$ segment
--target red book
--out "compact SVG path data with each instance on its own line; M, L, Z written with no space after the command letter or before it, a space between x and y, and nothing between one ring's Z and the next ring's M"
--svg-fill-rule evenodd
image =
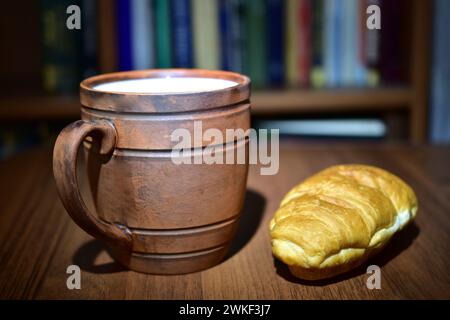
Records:
M298 17L298 34L299 38L298 45L298 60L299 82L300 86L305 86L309 85L310 81L311 57L311 35L312 31L311 27L312 23L312 7L311 0L299 0Z

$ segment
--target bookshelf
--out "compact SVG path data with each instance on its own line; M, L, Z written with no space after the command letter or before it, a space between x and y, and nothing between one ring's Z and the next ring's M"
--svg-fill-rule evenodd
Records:
M408 58L410 81L400 86L368 89L364 88L324 89L317 90L304 88L298 89L293 88L258 90L252 92L252 111L255 116L268 116L320 114L375 114L383 115L401 112L408 129L408 140L414 142L425 142L427 138L428 88L428 76L430 52L431 18L431 1L413 0L410 7L411 12L408 21L411 33L408 37ZM37 79L41 71L36 59L23 60L26 56L21 49L21 54L13 58L8 67L3 60L2 69L11 80L3 86L6 92L0 94L0 121L41 120L72 120L79 117L79 102L77 96L48 96L40 91ZM114 38L109 27L113 18L109 0L103 0L98 2L103 16L99 20L102 40L99 44L99 64L102 72L111 72L113 58L108 49L113 46ZM19 4L9 3L2 14L5 23L10 23L11 28L3 28L0 40L4 43L23 35L24 31L12 18L6 16L6 12L18 12L20 8ZM31 11L24 14L29 16L29 21L36 21ZM27 37L39 37L38 32L27 33ZM27 84L20 92L17 88L18 84ZM28 41L29 45L36 45L37 40ZM8 59L3 52L2 60ZM23 22L28 17L21 17ZM36 51L36 47L29 49Z

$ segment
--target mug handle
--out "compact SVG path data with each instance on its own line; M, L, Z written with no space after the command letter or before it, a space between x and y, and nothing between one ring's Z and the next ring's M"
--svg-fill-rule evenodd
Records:
M92 214L87 207L81 196L77 179L77 158L79 147L86 137L90 136L94 139L93 133L99 133L102 140L100 150L100 154L107 155L111 153L115 147L117 134L114 125L107 120L99 120L93 121L79 120L72 123L63 129L59 135L56 141L53 154L53 170L57 188L62 202L67 211L71 217L81 228L94 237L113 243L126 249L131 248L132 242L131 233L126 226L121 225L117 223L110 223L103 220Z

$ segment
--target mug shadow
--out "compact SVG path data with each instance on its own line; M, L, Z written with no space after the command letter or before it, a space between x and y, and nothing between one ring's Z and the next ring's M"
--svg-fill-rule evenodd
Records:
M266 202L265 198L259 193L253 190L247 189L239 223L237 230L233 239L231 242L228 254L225 258L224 261L230 258L240 251L252 238L258 229L262 220L263 213L265 208Z
M265 198L258 192L251 190L247 190L241 215L239 225L234 238L231 242L229 252L223 261L227 260L237 253L249 242L256 232L261 222L266 202ZM105 250L111 257L110 250L106 244L99 240L94 239L83 244L75 253L73 257L73 264L77 265L84 271L99 274L106 274L126 271L127 269L114 261L103 264L95 264L96 258Z
M106 244L99 240L94 239L87 242L82 245L76 252L73 257L73 264L78 265L81 270L97 274L107 274L120 272L128 270L126 268L119 264L114 261L102 264L95 264L96 258L104 251L108 252L109 256L111 256L110 251Z
M381 268L408 248L412 244L419 234L420 230L414 222L407 226L401 231L393 236L392 240L386 245L387 246L360 266L348 272L329 279L317 280L315 281L305 280L297 278L291 274L288 267L283 263L274 257L274 264L277 274L288 282L310 286L325 286L353 278L366 273L366 269L368 265L376 265Z

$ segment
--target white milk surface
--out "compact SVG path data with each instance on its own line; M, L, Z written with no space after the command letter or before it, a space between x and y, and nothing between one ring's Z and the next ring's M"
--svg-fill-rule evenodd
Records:
M235 86L239 83L232 81L219 79L186 77L171 78L158 78L136 79L119 81L106 83L95 86L94 89L100 91L108 92L154 94L179 93L194 93L219 90Z

